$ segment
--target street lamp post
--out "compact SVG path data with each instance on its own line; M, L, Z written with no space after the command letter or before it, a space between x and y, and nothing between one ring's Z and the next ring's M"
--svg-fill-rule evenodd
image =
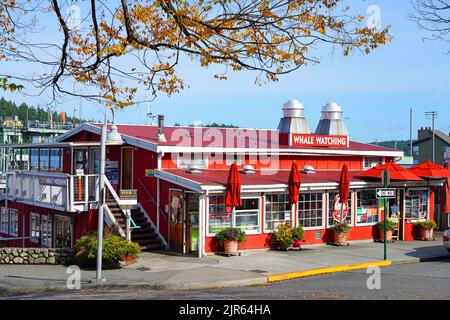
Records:
M112 108L108 108L105 112L105 118L101 130L100 157L99 189L99 199L98 222L98 243L97 256L96 279L97 283L102 283L106 279L102 278L102 249L103 239L104 217L104 207L106 198L105 185L105 174L106 152L106 145L107 141L113 143L122 143L123 141L115 126L114 111ZM107 133L107 116L108 110L111 110L113 116L113 120L110 132Z

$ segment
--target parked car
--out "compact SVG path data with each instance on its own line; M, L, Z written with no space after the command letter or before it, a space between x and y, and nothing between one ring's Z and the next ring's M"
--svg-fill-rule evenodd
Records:
M449 254L450 252L450 240L449 242L450 234L450 228L448 228L448 229L444 231L443 240L444 247L448 250Z

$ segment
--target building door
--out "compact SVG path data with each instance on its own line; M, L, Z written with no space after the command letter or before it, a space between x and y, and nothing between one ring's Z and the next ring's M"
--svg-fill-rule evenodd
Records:
M133 166L133 148L129 147L125 147L127 148L122 148L122 159L121 164L122 162L121 179L121 189L132 189L133 187L133 175L132 177L133 171L132 172Z
M187 193L185 198L186 218L186 244L187 252L198 252L199 248L199 199L198 194L192 193Z
M183 194L181 190L170 190L169 193L169 246L171 250L179 252L183 252L184 245L183 236L184 212L183 204L184 204L183 198Z
M88 164L88 150L86 149L74 149L73 152L73 174L77 175L81 175L88 174L89 167Z
M72 246L72 228L71 219L68 217L59 216L55 216L55 247L58 248L71 248Z

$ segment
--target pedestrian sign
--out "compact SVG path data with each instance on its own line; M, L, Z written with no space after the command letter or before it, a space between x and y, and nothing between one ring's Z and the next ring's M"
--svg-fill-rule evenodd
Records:
M376 193L377 199L391 199L395 198L396 194L396 192L394 188L378 188L377 190L376 188Z

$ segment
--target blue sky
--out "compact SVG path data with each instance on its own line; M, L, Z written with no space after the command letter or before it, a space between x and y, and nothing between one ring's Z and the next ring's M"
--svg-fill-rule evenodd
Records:
M443 54L450 48L444 43L421 40L426 34L407 18L411 6L409 0L392 1L348 1L353 10L364 14L369 5L377 5L381 10L381 26L391 25L392 42L368 55L357 53L349 57L344 57L330 48L319 48L313 53L322 59L319 65L311 65L281 78L278 82L259 87L254 85L255 73L245 71L229 75L229 81L213 80L213 71L201 68L196 64L182 63L177 70L191 88L169 98L162 95L150 106L154 114L165 114L167 124L181 123L188 124L199 120L205 123L231 123L243 127L276 128L280 117L282 104L289 99L297 99L303 103L310 127L314 130L319 120L321 107L328 102L336 101L343 107L351 140L367 142L394 139L409 139L409 108L413 108L414 116L413 128L415 137L418 127L431 125L431 120L425 117L425 111L437 110L439 114L436 124L437 128L447 133L450 131L450 55ZM117 123L146 123L147 104L130 107L117 113ZM101 108L83 101L82 114L84 118L102 119ZM17 102L39 103L39 100L15 94L4 96ZM78 101L57 106L58 110L73 114L74 105L78 106Z

